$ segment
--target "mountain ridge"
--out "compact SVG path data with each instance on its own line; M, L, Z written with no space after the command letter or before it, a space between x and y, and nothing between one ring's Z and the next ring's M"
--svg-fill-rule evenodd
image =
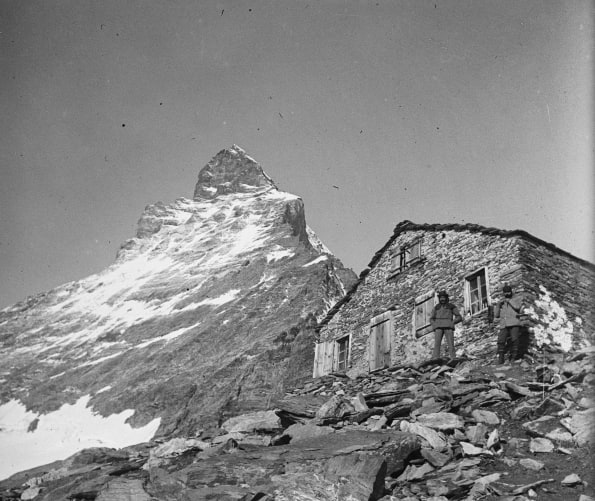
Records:
M17 415L6 406L21 404L18 424L11 424L13 432L32 428L31 436L45 429L50 415L67 406L78 406L105 417L118 415L123 424L165 436L180 433L191 435L240 411L262 409L291 382L310 377L314 324L357 278L333 256L306 223L303 200L294 195L279 191L260 166L236 145L220 152L200 171L194 199L180 198L169 204L158 202L147 206L139 219L136 236L121 244L114 263L100 272L37 295L0 311L0 358L4 367L0 397L0 416Z

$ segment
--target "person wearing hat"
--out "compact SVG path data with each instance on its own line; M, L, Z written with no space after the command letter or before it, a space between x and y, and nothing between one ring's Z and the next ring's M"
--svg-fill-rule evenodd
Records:
M456 357L454 342L454 328L455 324L461 322L462 318L456 306L449 302L449 297L446 291L440 291L438 294L439 303L433 308L430 318L432 328L434 332L434 343L433 358L440 358L441 344L444 336L447 343L449 355L451 359Z
M519 296L513 294L512 287L507 284L502 288L504 298L501 302L497 304L494 310L494 319L499 321L500 330L497 341L498 361L499 364L504 363L507 342L510 340L510 361L514 361L518 357L519 347L519 342L521 322L518 316L522 313L523 305L523 299Z

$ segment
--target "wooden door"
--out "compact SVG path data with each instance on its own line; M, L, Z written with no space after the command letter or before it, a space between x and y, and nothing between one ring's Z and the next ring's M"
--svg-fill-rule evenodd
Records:
M370 330L368 347L369 359L369 370L371 371L390 366L390 357L392 333L392 313L389 311L372 318L370 325Z

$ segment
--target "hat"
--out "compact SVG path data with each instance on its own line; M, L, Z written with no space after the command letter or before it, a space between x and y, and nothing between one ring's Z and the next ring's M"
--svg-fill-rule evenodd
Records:
M438 298L443 297L449 298L447 297L449 297L447 292L443 290L439 292L438 293Z
M505 285L502 290L504 291L502 292L512 292L512 289L510 285Z

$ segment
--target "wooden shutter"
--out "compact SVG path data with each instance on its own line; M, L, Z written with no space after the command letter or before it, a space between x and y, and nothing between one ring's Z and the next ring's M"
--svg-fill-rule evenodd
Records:
M372 318L370 325L370 332L368 340L369 366L369 370L372 371L379 368L390 366L390 357L392 333L392 313L389 311Z
M315 343L315 352L313 372L313 378L316 378L321 376L321 368L322 356L321 354L323 350L323 344L325 343Z
M322 371L323 369L323 374L328 374L334 371L334 354L335 344L334 340L323 343L325 344Z
M437 298L434 291L430 291L415 298L412 319L412 329L413 335L417 338L421 337L430 332L431 332L430 317L433 308L437 302Z
M315 348L315 360L313 374L314 378L322 376L331 373L333 370L333 359L335 342L333 341L316 343Z

